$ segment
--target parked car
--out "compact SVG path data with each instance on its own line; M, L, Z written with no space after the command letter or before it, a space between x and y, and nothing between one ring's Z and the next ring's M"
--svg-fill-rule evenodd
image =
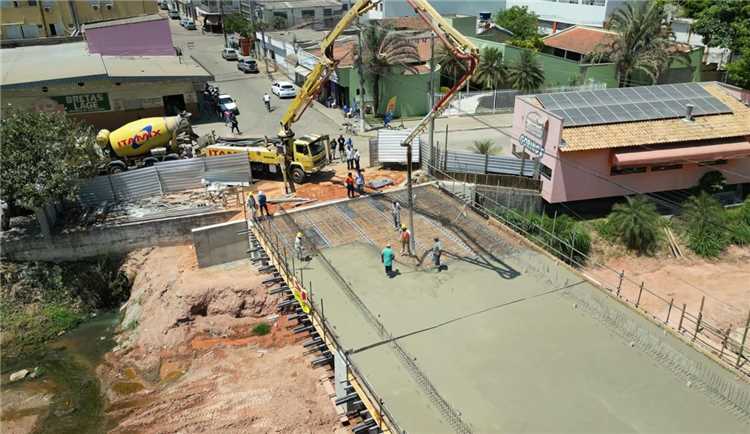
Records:
M159 3L159 8L162 10L168 10L169 8L168 2L165 0L160 0Z
M296 97L296 89L292 83L285 81L281 81L279 82L274 82L272 85L272 93L276 95L281 98L292 97Z
M238 60L237 69L246 73L250 72L255 73L259 72L256 60L251 58L242 58Z
M218 104L222 114L226 111L234 112L238 116L240 112L236 103L231 96L226 94L223 94L218 96Z
M181 26L188 30L196 30L196 26L194 22L191 18L182 18L181 21Z
M236 60L239 58L237 50L233 48L228 48L224 47L222 51L222 57L226 60Z
M175 9L170 9L168 13L169 18L174 19L180 19L179 11Z

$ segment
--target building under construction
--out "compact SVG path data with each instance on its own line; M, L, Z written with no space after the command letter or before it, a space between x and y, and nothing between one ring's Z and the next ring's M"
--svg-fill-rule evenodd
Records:
M297 211L281 212L252 226L251 252L286 282L288 313L301 322L297 331L311 334L305 345L318 351L316 363L333 365L337 402L355 421L355 432L633 432L748 432L750 428L750 386L743 370L720 365L715 358L689 344L688 322L682 315L677 333L669 320L657 322L626 302L636 296L607 291L479 210L443 184L432 183L415 187L414 227L418 257L429 248L434 237L442 239L445 267L439 271L413 257L398 256L393 279L385 275L379 253L387 242L397 247L398 237L389 212L393 200L407 204L405 190L328 203ZM292 253L296 233L303 232L305 261Z

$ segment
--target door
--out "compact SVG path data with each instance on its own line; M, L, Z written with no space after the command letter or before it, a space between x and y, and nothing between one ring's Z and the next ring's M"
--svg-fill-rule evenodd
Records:
M187 109L185 104L184 95L179 94L177 95L169 95L163 97L163 102L165 115L170 116L174 116Z
M49 35L50 37L59 35L58 34L57 31L57 27L55 24L51 23L49 25Z

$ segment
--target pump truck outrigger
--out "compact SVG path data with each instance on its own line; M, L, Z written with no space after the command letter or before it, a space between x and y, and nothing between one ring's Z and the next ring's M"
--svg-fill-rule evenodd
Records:
M382 0L357 0L332 30L324 38L320 46L322 55L320 61L316 64L279 123L281 127L278 136L282 144L279 149L283 157L282 172L291 192L295 191L293 178L299 179L299 169L295 177L291 176L291 169L300 167L295 162L295 135L291 126L300 119L306 109L320 93L341 60L333 57L335 42L342 33L353 24L356 19L379 4ZM417 14L428 23L436 34L458 60L466 63L465 73L456 83L435 105L428 114L412 132L404 143L410 146L411 142L444 108L457 91L473 74L478 61L478 49L465 37L457 31L425 0L407 0ZM317 157L308 150L308 154L314 159Z

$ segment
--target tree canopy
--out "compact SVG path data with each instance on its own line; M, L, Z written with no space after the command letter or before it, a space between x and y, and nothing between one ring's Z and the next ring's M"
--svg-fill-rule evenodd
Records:
M503 64L502 53L498 48L492 47L484 47L481 52L480 56L480 60L474 75L474 82L478 84L485 89L496 89L501 86L503 82L507 79L507 70Z
M509 82L514 89L528 93L538 90L543 85L545 78L543 68L539 62L536 54L528 50L523 50L518 60L510 64L508 70Z
M77 182L79 178L91 176L96 173L100 159L93 131L60 112L51 113L26 111L10 107L4 113L0 125L0 136L3 142L0 151L3 167L0 177L0 197L11 207L18 205L32 208L44 206L51 199L73 199L77 193Z
M247 38L252 36L254 32L253 24L240 14L237 13L233 14L224 16L223 22L225 30L230 33L239 33L243 37Z
M513 36L509 41L510 44L518 47L534 49L538 49L542 46L541 37L538 32L538 16L533 12L529 12L527 6L514 6L497 13L495 17L495 23L500 26L512 32Z

